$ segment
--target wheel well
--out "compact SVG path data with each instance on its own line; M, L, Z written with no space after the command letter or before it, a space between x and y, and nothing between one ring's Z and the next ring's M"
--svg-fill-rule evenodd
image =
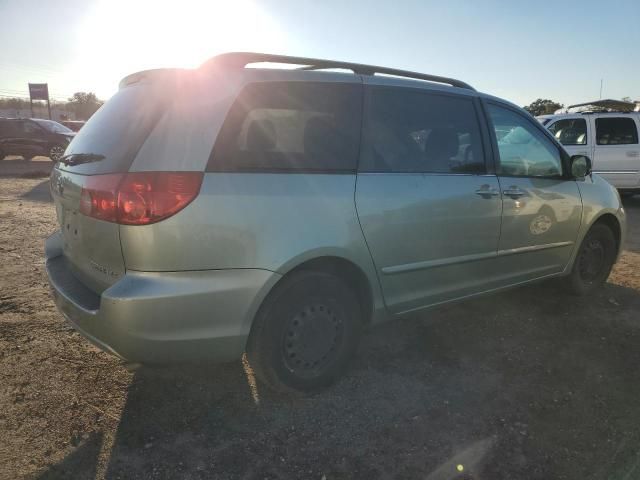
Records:
M614 215L610 214L605 214L600 217L597 220L594 224L603 224L610 228L614 234L616 242L616 251L618 251L620 247L621 237L621 230L620 225L618 219Z
M373 296L371 286L365 274L360 268L350 261L343 258L326 256L327 257L319 257L305 262L297 266L286 274L283 279L295 272L306 270L318 271L328 273L336 276L341 279L350 287L352 287L355 294L361 307L363 322L366 324L370 323L373 310Z

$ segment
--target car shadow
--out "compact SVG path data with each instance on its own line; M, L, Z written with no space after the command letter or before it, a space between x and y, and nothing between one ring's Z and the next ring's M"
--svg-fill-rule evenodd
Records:
M84 441L69 455L61 462L52 466L44 472L36 477L39 480L59 480L73 478L92 479L96 477L98 461L98 457L100 452L103 439L102 433L98 432L94 432Z
M625 243L625 248L630 251L636 253L640 253L640 222L635 219L640 218L640 195L636 195L634 196L623 198L623 205L627 213L627 225L628 229L627 236Z
M49 184L49 180L46 179L32 188L27 192L21 195L20 198L36 202L51 203L52 201Z
M367 333L349 374L332 388L311 396L277 394L255 382L249 365L242 362L213 366L197 365L166 369L139 368L130 384L106 470L106 478L390 478L465 479L632 478L640 472L637 456L640 445L639 379L640 293L633 289L610 284L591 298L570 297L561 292L561 281L518 289L426 312L411 318L379 326ZM90 474L93 470L77 457L95 458L95 448L88 444L51 469L54 473L77 465Z

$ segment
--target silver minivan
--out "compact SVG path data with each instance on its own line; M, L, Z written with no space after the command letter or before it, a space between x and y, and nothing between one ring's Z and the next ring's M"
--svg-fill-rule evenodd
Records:
M363 327L434 306L548 278L564 276L563 282L576 293L588 294L604 283L620 251L625 232L625 216L616 190L590 171L590 160L584 156L569 157L549 132L524 110L453 79L360 64L259 54L221 54L194 70L162 69L133 74L122 81L118 93L95 114L73 140L51 174L51 188L60 229L46 241L46 266L57 306L71 324L97 346L128 361L153 364L240 358L244 353L260 379L277 388L310 391L328 385L338 377L353 354ZM292 64L287 68L251 68L260 63Z

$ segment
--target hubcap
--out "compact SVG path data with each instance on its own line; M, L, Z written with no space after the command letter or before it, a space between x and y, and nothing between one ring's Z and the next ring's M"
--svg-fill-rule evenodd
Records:
M593 282L600 274L605 264L605 248L601 241L594 239L590 239L583 248L580 253L580 258L579 271L581 279L587 282Z
M53 146L50 150L50 156L49 154L50 159L54 161L58 161L62 156L64 152L63 148L59 146Z
M312 377L319 374L336 356L344 333L344 325L339 315L331 308L322 304L313 304L305 307L291 318L287 323L284 334L282 351L287 368L298 375L306 377Z

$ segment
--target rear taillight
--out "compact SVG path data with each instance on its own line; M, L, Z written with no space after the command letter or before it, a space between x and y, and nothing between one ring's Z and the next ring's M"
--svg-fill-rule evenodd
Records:
M144 225L154 223L172 216L186 206L198 195L203 177L202 172L141 172L137 173L115 174L88 176L81 193L80 212L88 216L106 221L129 225Z

